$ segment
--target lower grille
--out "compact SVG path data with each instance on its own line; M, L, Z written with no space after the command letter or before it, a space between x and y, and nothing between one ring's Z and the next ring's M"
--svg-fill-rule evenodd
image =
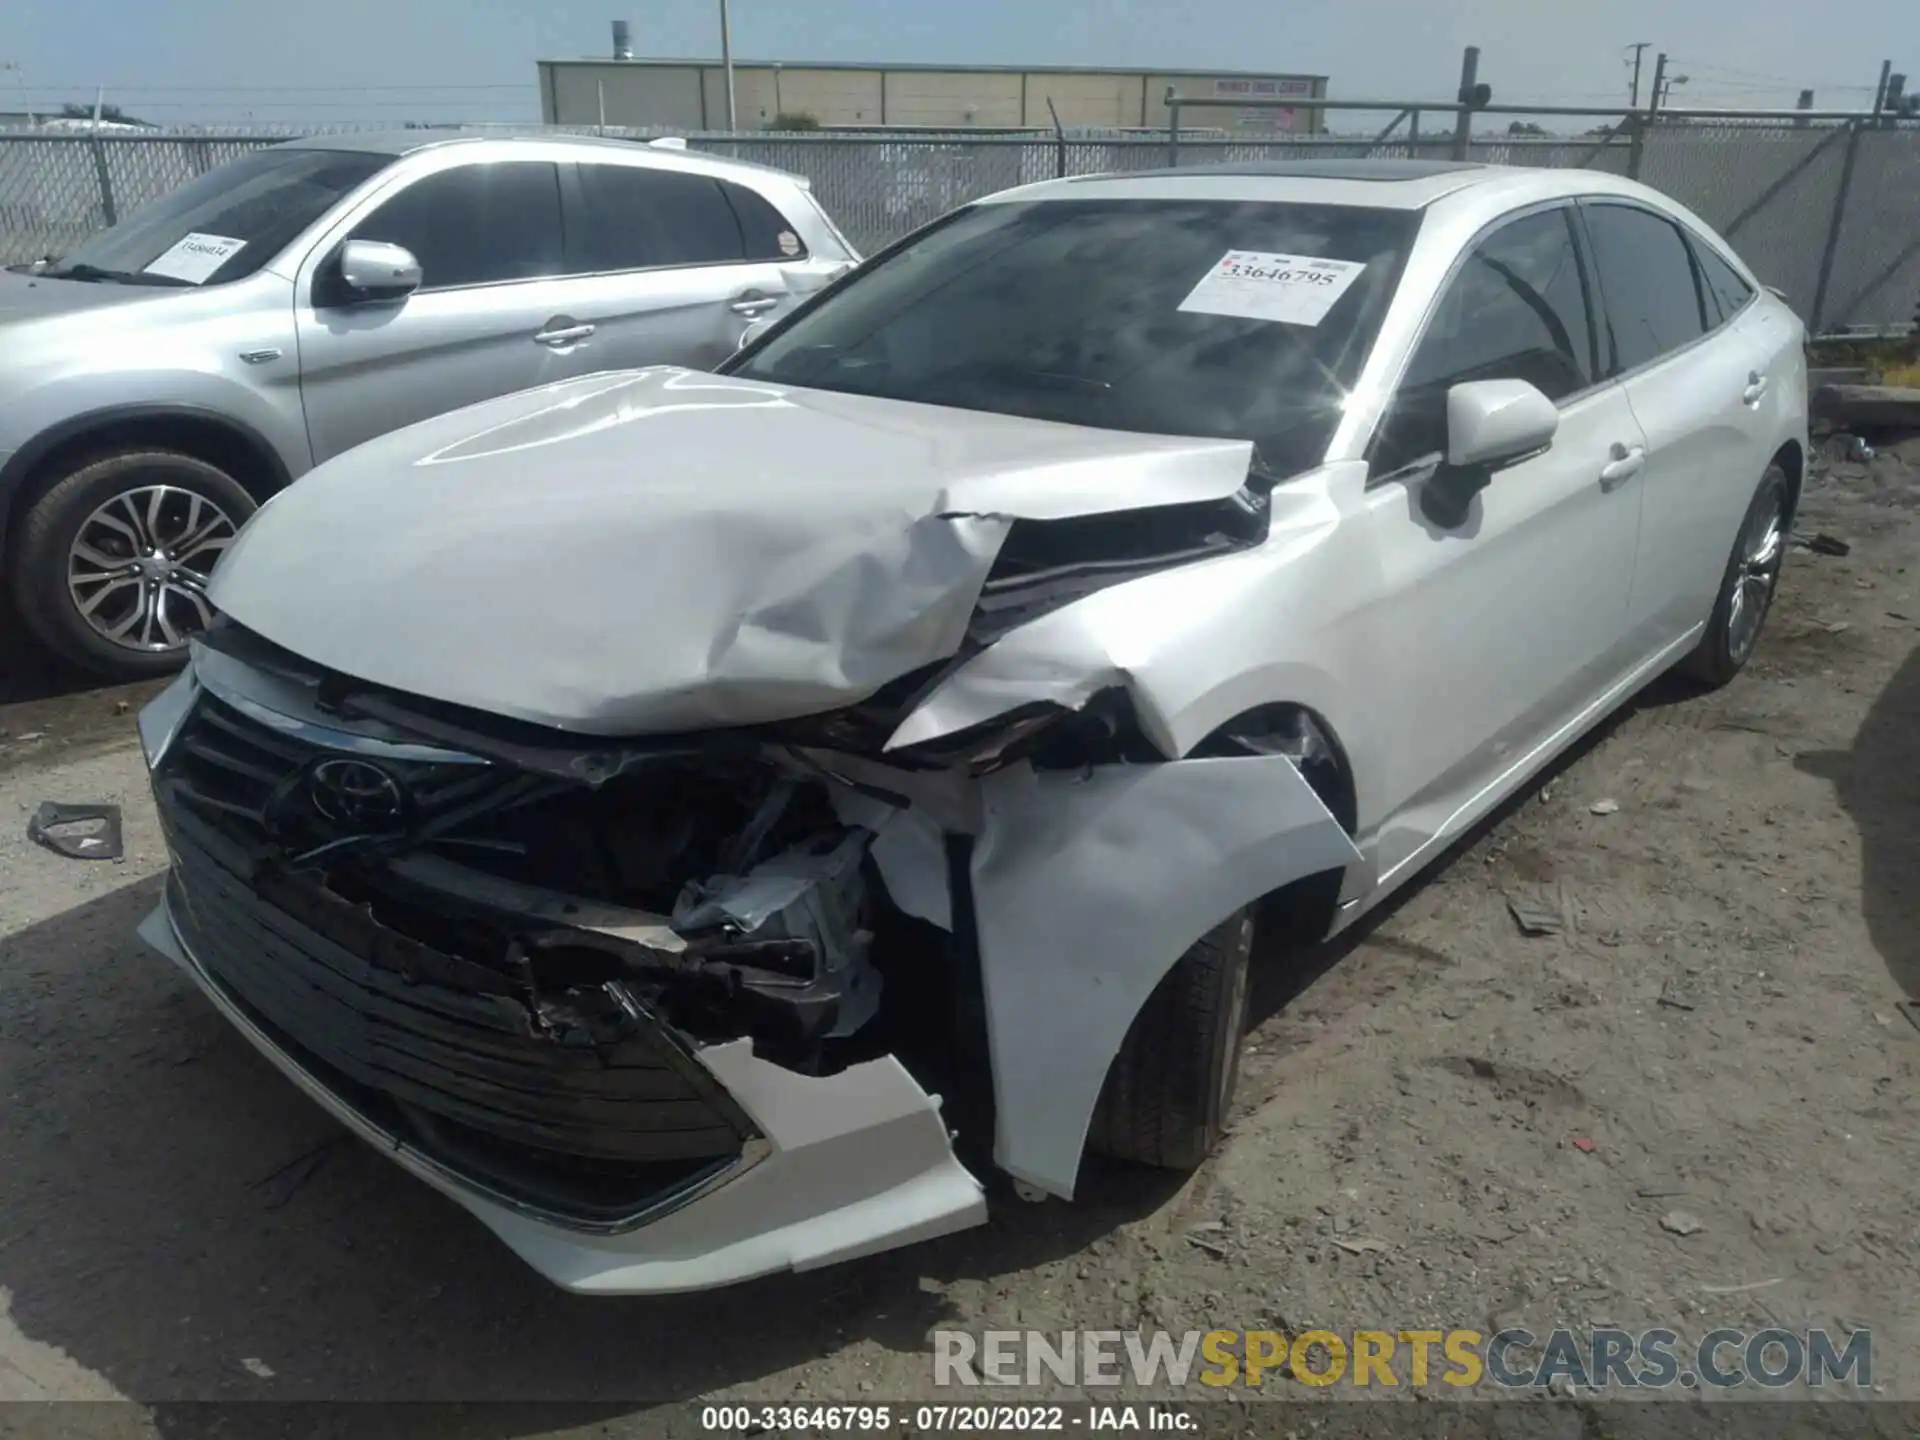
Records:
M174 862L169 904L184 939L221 992L344 1101L451 1170L561 1219L603 1225L659 1205L735 1163L755 1129L724 1092L644 1011L616 1042L545 1030L505 977L393 933L364 910L327 894L317 880L279 872L261 886L283 903L268 903L249 881L251 844L223 835L163 777L155 788ZM447 981L471 975L472 988Z

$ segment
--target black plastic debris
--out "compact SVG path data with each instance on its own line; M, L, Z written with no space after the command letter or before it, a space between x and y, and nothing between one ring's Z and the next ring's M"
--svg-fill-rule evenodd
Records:
M1792 543L1800 547L1815 553L1836 557L1843 557L1850 554L1851 547L1850 542L1825 533L1820 533L1809 536L1796 532L1791 537Z
M88 860L119 860L123 853L121 809L117 806L106 804L64 804L43 801L28 822L28 838L50 850L68 858Z

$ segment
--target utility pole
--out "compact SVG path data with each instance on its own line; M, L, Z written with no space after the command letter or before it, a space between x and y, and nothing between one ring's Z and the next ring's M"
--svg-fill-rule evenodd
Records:
M1884 105L1893 62L1889 59L1883 61L1881 68L1872 109L1873 113L1877 114Z
M723 69L724 73L727 127L730 134L737 131L737 118L734 75L728 9L728 0L719 0L719 12Z
M1465 160L1470 153L1473 117L1471 95L1477 83L1477 69L1480 52L1478 46L1467 46L1463 53L1459 92L1457 98L1461 107L1457 114L1452 156L1454 160Z
M1624 48L1630 49L1633 53L1633 66L1630 93L1630 106L1638 110L1642 58L1642 54L1646 48L1650 48L1650 42L1636 42Z
M1657 112L1660 107L1667 60L1666 52L1659 52L1656 57L1650 98L1649 113Z

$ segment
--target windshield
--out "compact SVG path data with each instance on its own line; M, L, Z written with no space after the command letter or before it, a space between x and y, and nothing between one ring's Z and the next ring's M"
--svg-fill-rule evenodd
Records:
M1416 212L1284 203L1130 199L989 204L966 210L890 255L739 359L731 373L762 380L1130 431L1252 440L1267 472L1281 477L1320 463L1349 390L1378 330L1420 216Z
M95 235L41 274L55 278L183 286L227 283L255 272L344 196L393 161L391 156L357 152L272 148L251 153L216 168L132 213L125 220Z

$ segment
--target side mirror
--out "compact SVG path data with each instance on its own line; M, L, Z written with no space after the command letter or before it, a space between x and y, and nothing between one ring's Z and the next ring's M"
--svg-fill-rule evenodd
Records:
M347 241L340 252L340 278L353 298L367 300L400 300L417 290L422 283L423 273L417 258L405 247L391 243L356 239Z
M1454 385L1447 393L1447 464L1454 469L1491 471L1517 462L1549 448L1558 429L1558 412L1553 403L1533 385L1523 380L1488 380Z

